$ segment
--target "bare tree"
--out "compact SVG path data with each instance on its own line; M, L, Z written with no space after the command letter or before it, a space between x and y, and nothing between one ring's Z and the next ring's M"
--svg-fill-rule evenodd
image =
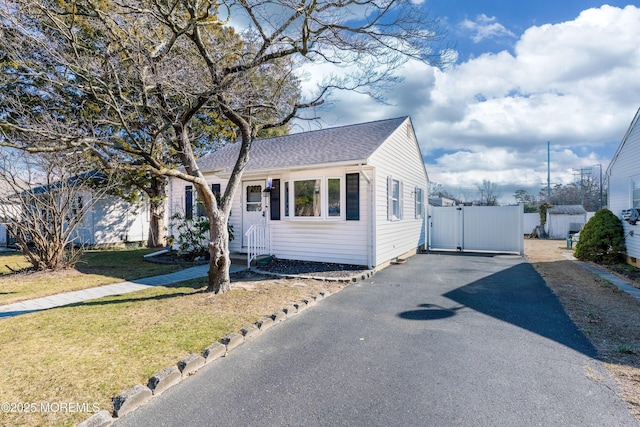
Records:
M1 77L12 90L0 91L0 144L32 152L68 150L82 151L106 168L142 171L155 175L180 178L193 184L210 220L210 244L209 290L217 293L230 289L227 223L233 198L249 158L252 141L260 131L285 126L305 109L320 105L333 90L355 90L382 100L382 90L398 80L394 73L408 58L438 64L447 52L434 49L441 38L435 21L428 17L417 3L407 0L333 0L322 2L231 0L219 3L206 0L135 0L126 2L81 0L71 2L14 0L0 12L4 41L0 55L5 59ZM196 162L199 149L224 136L221 129L233 133L242 147L225 191L218 203ZM329 62L345 70L338 76L328 76L315 92L304 97L300 90L299 71L302 66Z
M78 163L67 156L58 154L39 155L23 158L15 153L3 152L0 156L0 186L4 189L0 203L0 219L16 242L18 248L36 270L54 270L73 266L78 260L84 243L80 232L87 214L108 189L108 178L104 175L89 171L82 172L77 169Z
M551 190L551 196L550 203L554 205L581 205L581 197L580 188L575 184L568 184L564 185L560 184L555 184Z
M489 180L483 180L482 184L477 186L480 193L480 200L479 205L486 206L498 206L498 199L501 195L498 191L498 185L495 183L493 183Z

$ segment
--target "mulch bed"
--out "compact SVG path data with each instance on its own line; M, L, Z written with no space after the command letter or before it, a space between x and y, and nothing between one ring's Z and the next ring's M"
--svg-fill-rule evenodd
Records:
M334 278L348 276L367 270L367 267L358 265L290 260L274 258L266 264L257 266L257 269L264 272L282 275L310 275L320 277ZM146 258L152 262L167 264L194 265L200 265L208 263L208 259L196 259L192 256L178 254L177 250Z
M208 257L198 258L191 254L180 254L176 251L172 251L144 258L151 262L162 264L194 265L192 266L207 264L208 262Z
M293 275L297 274L302 275L311 275L319 277L343 277L346 275L356 274L359 272L367 270L367 267L358 265L314 262L307 261L289 260L274 258L268 263L258 267L259 270L271 273L287 275L289 274Z
M605 268L611 272L621 277L629 280L634 287L640 288L640 269L634 267L627 264L618 264L614 265L599 266Z

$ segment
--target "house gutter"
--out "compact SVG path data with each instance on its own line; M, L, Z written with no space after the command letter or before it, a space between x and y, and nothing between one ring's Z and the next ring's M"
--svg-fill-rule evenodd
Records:
M243 173L243 177L248 177L269 174L275 174L282 171L287 172L311 169L320 169L332 167L345 167L362 166L362 160L357 161L351 160L350 161L338 162L330 162L295 166L275 167L259 169L246 169ZM220 169L217 175L222 178L227 178L232 174L227 170L223 171Z
M373 269L373 251L374 229L374 220L375 210L373 189L372 180L363 169L363 165L361 162L358 166L359 171L364 177L368 184L369 194L369 198L370 206L368 218L369 224L369 230L367 242L367 260L369 269Z

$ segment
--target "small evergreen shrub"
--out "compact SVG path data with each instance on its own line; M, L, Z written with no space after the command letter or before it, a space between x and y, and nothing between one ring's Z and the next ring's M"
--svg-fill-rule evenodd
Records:
M624 231L621 220L608 209L601 209L587 222L581 231L574 255L577 258L584 261L589 261L601 264L616 264L625 260L625 254Z

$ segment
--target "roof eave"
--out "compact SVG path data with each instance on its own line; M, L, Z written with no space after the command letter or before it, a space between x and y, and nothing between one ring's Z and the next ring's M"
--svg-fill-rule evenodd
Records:
M626 142L630 134L640 118L640 107L636 112L636 113L622 140L612 158L608 166L605 171L605 175L610 176L610 171L612 167L616 161Z
M262 174L266 175L271 174L275 174L279 172L287 172L314 169L324 169L332 167L356 167L360 165L364 166L369 164L369 159L365 159L361 160L353 160L337 162L330 162L313 164L288 167L280 167L256 169L245 170L243 174ZM224 177L230 176L230 171L225 173L218 173L219 176Z

